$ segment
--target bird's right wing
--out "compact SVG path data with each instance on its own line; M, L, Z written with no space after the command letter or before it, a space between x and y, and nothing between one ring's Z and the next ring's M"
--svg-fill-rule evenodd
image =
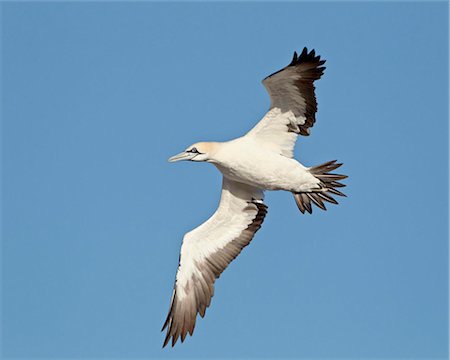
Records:
M288 157L293 157L293 151L297 135L309 136L310 128L315 124L315 114L317 110L317 104L315 93L314 81L320 79L325 69L322 65L326 62L315 55L314 49L309 54L305 47L299 57L295 52L292 62L287 66L264 79L263 84L270 95L271 103L270 109L264 117L247 135L258 139L276 151Z
M176 279L168 315L162 330L167 327L167 331L164 346L172 339L172 347L180 336L182 343L188 333L193 334L197 313L203 317L214 293L214 282L233 259L237 257L243 248L249 244L255 233L261 226L267 211L267 207L263 202L263 190L232 181L224 177L221 198L217 211L204 223L184 236Z

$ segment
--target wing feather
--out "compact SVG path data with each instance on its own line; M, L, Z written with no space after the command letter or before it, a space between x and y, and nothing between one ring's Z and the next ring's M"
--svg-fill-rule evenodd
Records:
M173 347L180 336L183 343L187 333L193 335L197 313L203 318L214 294L214 283L231 261L237 257L245 246L250 243L254 235L262 225L268 208L263 202L263 192L258 189L223 178L223 182L221 199L217 210L210 219L192 231L186 234L183 240L177 274L168 314L162 330L167 329L163 347L171 341Z
M257 137L270 146L277 148L282 155L293 157L293 150L298 134L308 136L316 120L317 104L315 93L314 81L320 79L325 69L322 65L326 62L315 55L315 50L308 52L306 46L298 57L296 51L291 63L282 69L265 78L263 82L270 96L271 102L270 110L264 117L247 135Z

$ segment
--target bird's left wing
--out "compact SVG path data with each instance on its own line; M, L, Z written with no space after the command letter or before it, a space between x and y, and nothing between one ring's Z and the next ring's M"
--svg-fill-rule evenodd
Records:
M312 51L308 52L305 47L299 56L295 52L291 63L282 69L265 78L263 82L270 96L271 102L270 110L264 117L247 135L259 139L276 151L288 157L292 157L297 135L309 136L310 128L314 125L317 108L315 93L314 81L320 79L325 69L322 65L326 62Z
M182 244L178 269L168 315L162 330L167 327L167 331L164 346L172 339L172 347L180 336L182 343L188 333L193 334L197 313L203 317L214 293L214 282L233 259L237 257L243 248L249 244L255 233L261 226L267 211L267 207L263 202L263 190L232 181L224 177L223 181L221 198L218 209L206 222L185 235Z

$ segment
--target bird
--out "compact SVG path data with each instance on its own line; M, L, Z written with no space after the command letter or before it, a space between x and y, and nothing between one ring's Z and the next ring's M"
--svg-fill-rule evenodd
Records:
M313 205L326 211L326 203L339 204L332 195L345 196L339 189L345 186L341 181L348 176L331 172L343 165L335 160L307 168L294 158L294 146L298 136L309 136L316 119L317 105L314 82L323 76L325 60L316 54L313 48L310 52L305 46L299 56L295 51L291 62L280 70L266 77L262 82L270 96L270 108L261 120L244 136L225 142L199 142L189 146L182 152L169 158L169 162L187 161L212 163L222 174L222 189L218 208L207 221L184 235L168 314L161 331L166 330L163 348L171 341L173 347L180 337L183 343L188 333L192 336L198 313L203 318L213 296L215 280L252 240L264 221L268 208L264 201L264 190L281 190L291 192L301 214L313 212Z

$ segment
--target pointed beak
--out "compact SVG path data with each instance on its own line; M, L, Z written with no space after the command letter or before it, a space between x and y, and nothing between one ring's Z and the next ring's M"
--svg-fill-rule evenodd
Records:
M190 160L198 154L194 153L183 152L169 158L168 161L170 162L174 162L186 160Z

